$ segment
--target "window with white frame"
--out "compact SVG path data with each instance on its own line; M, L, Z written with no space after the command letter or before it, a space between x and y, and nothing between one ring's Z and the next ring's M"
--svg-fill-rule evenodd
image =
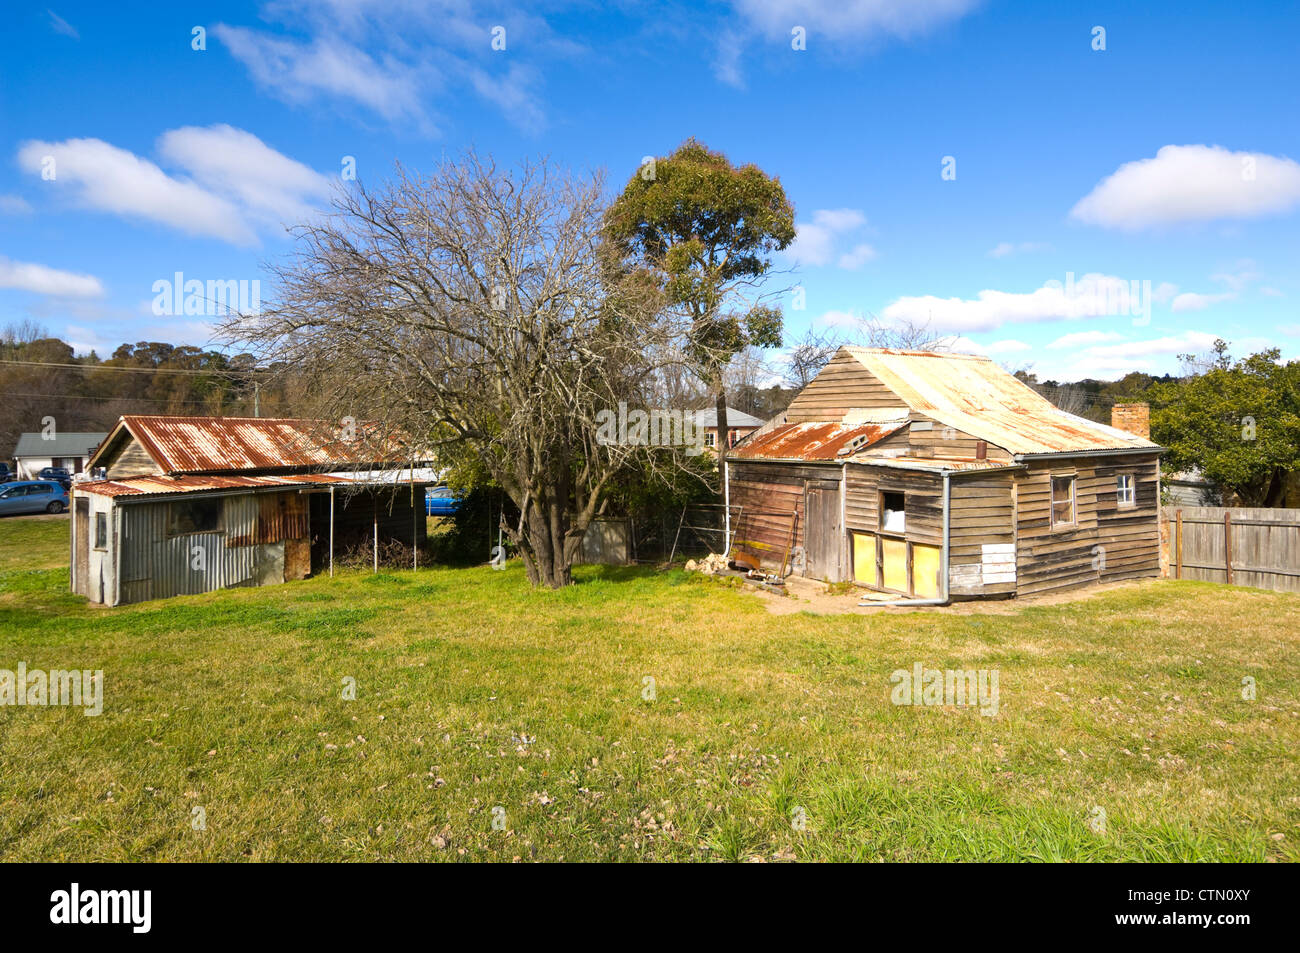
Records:
M1118 474L1116 480L1117 505L1121 507L1135 507L1135 483L1133 474Z
M1067 476L1052 476L1051 481L1051 519L1053 527L1073 525L1076 521L1075 498L1075 478L1072 474Z

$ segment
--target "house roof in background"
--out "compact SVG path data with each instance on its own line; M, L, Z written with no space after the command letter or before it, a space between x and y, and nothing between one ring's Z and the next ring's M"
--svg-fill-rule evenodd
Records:
M905 423L883 424L879 423L849 424L834 422L807 422L780 426L750 439L729 453L727 459L740 460L838 461L866 448L903 428Z
M135 438L165 474L220 473L234 471L338 466L374 463L373 454L362 441L348 442L341 440L336 429L321 421L286 418L199 417L125 415L101 446L101 454L128 435ZM97 459L87 466L98 465Z
M103 432L95 433L91 432L57 433L48 439L41 433L22 433L19 437L13 457L53 457L88 456L108 435Z
M728 407L727 411L728 429L732 429L740 427L758 427L763 425L764 421L741 411ZM697 427L710 428L717 428L717 407L713 407L692 412Z
M1071 453L1104 450L1159 449L1157 444L1136 435L1062 411L986 356L850 347L843 348L912 409L1015 454Z

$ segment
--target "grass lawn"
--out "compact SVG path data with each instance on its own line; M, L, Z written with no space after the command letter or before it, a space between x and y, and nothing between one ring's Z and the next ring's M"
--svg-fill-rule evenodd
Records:
M68 708L0 708L0 858L7 860L748 860L1296 860L1300 845L1300 597L1203 583L1150 581L1073 602L990 612L918 612L856 616L772 615L756 597L686 573L585 567L565 592L530 591L519 566L348 574L267 588L234 590L113 609L92 608L67 592L66 521L0 519L0 667L103 669L104 712L96 718ZM997 669L1001 678L999 713L985 718L975 708L893 706L889 674L918 662L937 668ZM1257 679L1257 699L1242 700L1242 677ZM347 678L356 680L356 700L341 698ZM642 698L646 676L656 680L656 698ZM204 810L206 830L194 830L195 807ZM801 808L807 829L791 824Z

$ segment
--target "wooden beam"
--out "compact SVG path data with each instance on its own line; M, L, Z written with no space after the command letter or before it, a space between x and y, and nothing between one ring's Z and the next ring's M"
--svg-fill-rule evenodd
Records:
M1225 509L1224 516L1225 562L1226 570L1226 580L1229 585L1233 584L1232 550L1231 537L1231 515L1230 511Z
M1183 516L1182 511L1180 508L1176 513L1177 536L1176 547L1176 579L1182 579L1183 557Z

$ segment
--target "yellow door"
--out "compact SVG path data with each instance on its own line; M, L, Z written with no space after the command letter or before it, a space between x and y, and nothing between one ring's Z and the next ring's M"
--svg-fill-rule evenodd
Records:
M907 541L882 537L881 541L882 553L882 584L884 588L905 592L908 590L907 579Z
M940 591L939 576L941 566L940 547L913 543L912 549L913 571L913 582L915 594L920 597L937 597Z
M876 538L872 535L857 533L853 533L853 565L854 581L876 587Z

